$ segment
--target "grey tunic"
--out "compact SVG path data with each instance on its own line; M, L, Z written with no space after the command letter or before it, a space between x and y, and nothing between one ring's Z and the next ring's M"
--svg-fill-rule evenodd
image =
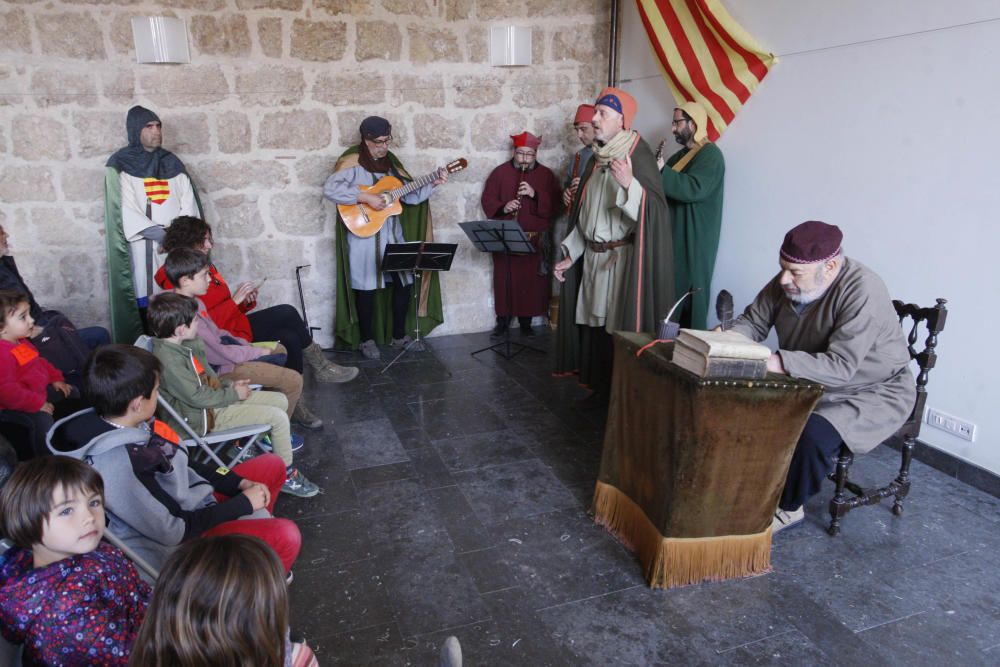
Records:
M363 238L351 233L347 234L350 268L351 288L358 290L374 290L384 287L384 276L378 269L378 258L382 257L388 243L406 243L398 216L389 217L380 231L371 237ZM324 185L324 196L337 204L357 204L358 185L372 185L386 174L373 174L359 165L351 168L339 170L330 176ZM401 198L402 203L409 205L419 204L427 199L435 187L429 184ZM412 283L412 275L408 272L391 273L394 280L399 275L406 285Z
M825 391L814 411L832 424L852 451L862 453L869 451L895 432L909 416L915 402L915 382L909 367L910 359L905 339L886 287L877 274L855 260L845 257L842 269L822 297L797 313L779 285L780 274L771 280L731 327L758 342L765 339L773 325L778 337L779 353L786 372L793 377L814 381L824 385Z

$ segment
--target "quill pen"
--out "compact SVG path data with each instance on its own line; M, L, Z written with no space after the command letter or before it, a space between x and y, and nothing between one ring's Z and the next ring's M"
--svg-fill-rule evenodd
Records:
M727 290L723 289L718 294L716 302L716 313L722 330L724 331L730 328L734 310L733 299L732 295Z

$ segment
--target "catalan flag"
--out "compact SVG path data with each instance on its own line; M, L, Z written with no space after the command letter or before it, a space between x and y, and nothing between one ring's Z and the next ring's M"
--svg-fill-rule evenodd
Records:
M153 178L144 178L144 185L147 198L153 203L158 205L163 203L169 198L170 192L170 188L169 181Z
M636 0L639 13L655 56L661 67L665 79L678 102L697 101L705 107L709 116L707 132L710 140L716 141L777 60L773 54L765 52L747 32L734 21L718 0Z

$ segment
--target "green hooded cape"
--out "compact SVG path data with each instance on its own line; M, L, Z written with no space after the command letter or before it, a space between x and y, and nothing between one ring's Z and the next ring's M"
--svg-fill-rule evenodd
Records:
M346 346L356 350L360 345L360 329L353 290L350 285L350 269L347 237L348 231L338 212L336 230L336 246L337 266L335 331L338 347ZM405 329L408 333L414 330L418 311L421 335L426 335L444 321L439 276L437 271L421 272L420 283L419 309L415 309L411 299ZM405 205L399 218L406 241L434 240L429 203L426 201L414 206ZM372 326L376 344L387 344L392 338L391 287L376 290ZM359 145L346 149L337 161L334 171L357 166ZM408 175L398 158L391 151L388 155L399 174Z

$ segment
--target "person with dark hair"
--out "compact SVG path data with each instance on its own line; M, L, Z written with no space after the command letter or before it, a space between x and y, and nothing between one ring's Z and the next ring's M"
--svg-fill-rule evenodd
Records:
M33 455L45 455L44 435L52 424L57 405L63 414L79 407L75 402L71 405L67 402L69 398L79 399L79 391L66 383L61 372L39 354L28 338L34 326L28 298L24 293L0 289L0 409L5 411L5 421L13 422L26 430L33 449ZM28 452L22 452L22 457L29 458Z
M274 454L259 456L229 469L194 460L174 429L155 418L161 365L153 354L131 345L108 345L95 352L87 366L85 396L94 407L77 413L56 423L47 439L50 451L89 462L106 481L106 501L110 532L158 569L172 550L184 541L205 534L243 533L261 537L275 550L288 570L297 557L302 540L295 522L271 516L285 477L284 463Z
M249 282L240 283L233 293L215 265L209 262L210 281L208 291L201 299L205 305L209 316L218 327L252 343L258 341L279 341L287 350L287 367L302 374L305 360L313 370L316 378L320 382L342 383L352 381L359 373L356 367L341 366L327 359L322 349L313 339L311 333L297 310L289 304L282 304L255 311L258 288ZM167 230L162 243L163 250L168 253L181 248L193 249L210 257L214 243L211 227L202 219L183 215L175 219ZM156 281L163 290L172 290L175 286L162 267L156 273ZM302 425L319 419L303 406L299 410L296 419Z
M178 549L163 567L144 623L136 640L130 663L135 667L200 667L208 665L262 667L317 667L316 659L307 644L290 642L288 589L279 563L272 552L259 540L246 536L230 535L194 540Z
M0 491L0 531L17 545L0 555L0 630L7 641L23 645L25 665L128 665L129 654L146 611L150 589L123 553L105 541L104 482L94 468L73 458L56 456L35 459L19 465Z
M401 215L389 217L378 232L368 237L361 237L349 231L338 214L336 229L337 258L336 337L352 349L359 349L365 358L380 359L379 345L391 342L397 347L411 343L408 333L420 316L420 330L425 334L444 321L437 272L432 272L421 288L420 305L415 309L410 293L414 280L411 272L382 273L379 265L388 243L433 240L427 201L436 186L447 180L447 172L442 168L436 180L402 197L403 211ZM379 212L390 204L385 196L361 191L359 186L371 186L385 175L391 175L405 183L413 180L389 148L393 138L389 120L370 115L361 122L359 144L349 148L341 155L324 187L324 196L337 204L363 204Z
M286 465L286 476L281 491L301 497L312 497L319 493L319 488L293 466L293 445L287 413L288 403L283 393L268 391L252 391L247 380L220 380L205 358L204 345L198 335L197 302L192 298L169 292L156 295L150 302L148 321L153 337L153 352L162 364L161 391L165 399L191 428L202 435L211 431L255 424L268 424L271 428L269 436L274 451ZM180 425L167 418L172 427Z
M158 246L170 221L180 215L201 216L197 194L182 162L172 153L162 148L162 126L159 117L153 112L141 106L133 106L128 112L126 123L128 145L114 153L106 163L105 194L105 219L112 328L115 341L129 343L143 333L142 320L154 289L153 275L163 261Z
M689 100L673 110L672 132L681 149L660 163L662 186L671 214L673 235L675 282L678 297L691 287L701 288L682 303L679 321L682 327L705 329L710 306L711 283L720 238L723 206L725 163L721 150L708 139L708 113L701 104Z
M9 236L6 230L0 225L0 290L13 290L26 294L30 307L29 311L36 324L31 334L31 339L41 355L60 370L68 383L80 388L82 382L80 374L89 352L100 345L110 343L110 335L105 328L98 326L78 328L62 312L42 308L37 302L21 275L14 258L10 255Z
M310 428L322 428L322 422L307 410L300 409L303 380L301 374L283 366L287 358L285 348L278 343L276 348L256 346L219 328L209 316L201 298L207 291L211 281L209 273L209 260L206 254L187 248L180 248L170 252L163 266L171 282L176 285L173 292L195 299L198 305L199 337L203 341L207 360L223 379L237 380L243 379L283 393L288 400L290 418Z

